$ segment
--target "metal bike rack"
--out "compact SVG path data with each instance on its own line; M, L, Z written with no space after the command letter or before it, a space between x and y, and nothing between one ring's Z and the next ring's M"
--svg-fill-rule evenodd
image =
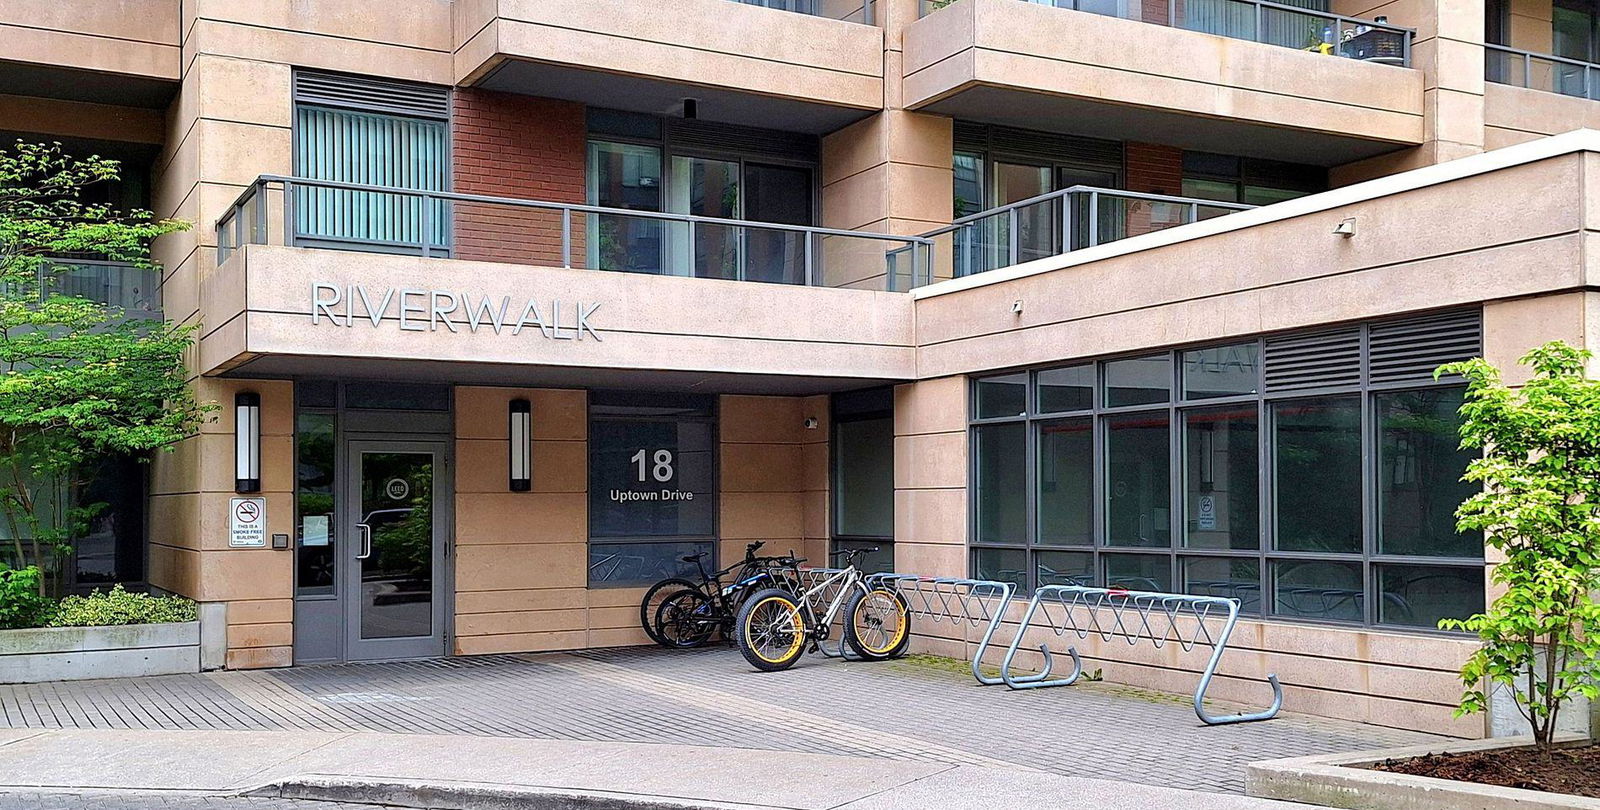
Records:
M840 573L845 569L837 568L798 568L799 579L797 593L801 593L825 583L830 578ZM842 658L846 660L862 660L849 651L844 641L842 627L843 615L834 620L841 625L837 640L837 650L831 650L819 643L817 649L829 658ZM833 583L812 597L811 601L813 605L829 605L844 586L844 581L840 580Z
M880 587L895 592L906 601L909 617L928 620L935 625L948 622L954 627L985 627L983 636L972 656L972 675L982 685L994 685L1004 682L1003 678L986 676L981 671L982 659L992 642L1015 593L1014 585L1007 582L958 578L925 577L912 574L885 573L868 576L866 580L868 587Z
M1010 674L1014 658L1035 616L1044 616L1043 624L1061 638L1070 632L1082 640L1094 635L1107 642L1120 636L1132 647L1145 640L1158 649L1173 641L1187 652L1202 644L1212 647L1210 657L1194 693L1194 709L1200 720L1210 726L1264 720L1277 716L1283 701L1283 691L1275 674L1267 675L1274 694L1272 705L1264 711L1213 717L1205 711L1203 700L1238 619L1239 601L1229 598L1059 585L1039 587L1020 620L1016 636L1008 647L1001 664L1001 679L1013 690L1070 685L1082 675L1083 662L1075 647L1068 647L1074 669L1068 676L1049 681L1055 658L1047 643L1039 646L1044 658L1041 673L1020 676ZM1214 635L1208 621L1222 620L1222 627Z

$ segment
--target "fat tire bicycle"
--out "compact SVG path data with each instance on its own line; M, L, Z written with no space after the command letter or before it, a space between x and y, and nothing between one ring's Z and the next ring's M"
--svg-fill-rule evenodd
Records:
M861 659L879 661L902 655L911 641L909 606L903 596L888 588L870 585L856 564L860 557L876 548L861 548L836 551L833 556L845 556L846 565L808 588L769 588L753 594L740 608L735 626L735 641L744 658L757 669L769 672L790 668L804 652L817 650L827 638L834 620L842 616L844 643ZM818 604L831 589L834 593L825 606ZM800 582L797 559L793 574L796 582Z
M792 556L758 557L755 553L765 544L758 541L747 545L745 557L740 563L715 572L707 572L704 563L705 553L686 555L680 560L694 563L700 570L700 583L679 576L661 580L648 589L640 603L641 625L649 637L660 646L671 648L686 648L703 645L719 630L729 637L736 612L747 596L764 588L785 586L779 573L793 568L796 562Z

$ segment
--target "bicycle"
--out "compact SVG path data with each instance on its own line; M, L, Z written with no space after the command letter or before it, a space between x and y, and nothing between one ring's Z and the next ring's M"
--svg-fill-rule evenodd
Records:
M870 586L855 564L862 555L873 552L877 548L856 548L833 552L846 558L846 566L806 589L769 588L753 594L738 611L734 640L747 661L759 670L771 672L786 669L794 664L804 652L818 650L829 634L831 625L843 609L844 641L861 659L879 661L902 655L910 641L909 607L903 596L885 587ZM831 590L834 594L820 614L817 603ZM797 560L794 569L795 580L800 580Z
M694 563L699 569L700 583L679 577L664 579L651 586L641 601L640 618L646 634L658 645L670 648L688 648L702 645L720 628L728 636L737 610L749 594L764 587L777 587L783 585L772 569L790 567L794 557L758 557L754 554L765 544L759 541L748 544L743 562L709 574L704 566L705 552L680 557L683 562ZM723 579L733 573L732 582L725 585ZM671 606L665 614L662 609Z

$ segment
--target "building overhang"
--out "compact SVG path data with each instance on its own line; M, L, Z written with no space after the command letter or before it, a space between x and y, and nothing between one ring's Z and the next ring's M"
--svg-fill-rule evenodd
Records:
M538 386L617 387L787 394L818 393L914 379L910 296L895 293L647 275L248 244L235 252L201 283L200 371L208 375L319 376Z
M671 3L642 4L634 0L485 0L457 4L456 83L645 113L681 114L684 98L696 99L699 117L714 121L818 134L835 130L881 110L883 95L882 30L874 25L719 0L675 0Z
M962 0L927 16L906 29L904 95L907 108L969 120L1122 140L1135 131L1141 140L1192 149L1333 166L1420 144L1424 140L1422 71L1330 56L1137 21L1011 0Z
M11 93L64 100L131 107L164 108L176 93L181 64L179 4L168 0L120 0L116 2L65 3L29 0L0 6L0 87Z

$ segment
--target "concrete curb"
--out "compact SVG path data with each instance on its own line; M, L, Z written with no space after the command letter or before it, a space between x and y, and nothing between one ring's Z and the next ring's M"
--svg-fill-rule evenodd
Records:
M1428 754L1461 753L1532 746L1532 738L1524 736L1271 760L1248 764L1246 772L1246 792L1247 796L1301 802L1351 810L1522 810L1600 810L1600 799L1371 770L1361 767L1391 759L1408 759ZM1588 742L1583 735L1558 735L1557 742L1575 744Z
M774 806L659 797L619 792L591 791L538 786L390 779L369 779L312 775L285 780L247 792L244 796L307 800L442 810L770 810L780 810Z

